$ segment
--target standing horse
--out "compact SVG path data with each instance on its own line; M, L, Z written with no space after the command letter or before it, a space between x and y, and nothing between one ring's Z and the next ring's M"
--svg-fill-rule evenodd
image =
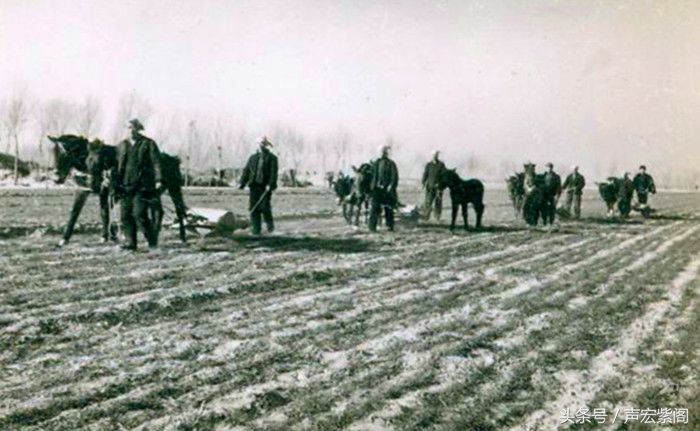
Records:
M337 197L339 205L342 205L343 216L349 225L351 222L351 204L349 200L350 195L351 197L354 180L351 176L343 176L335 179L333 183L333 189Z
M63 184L73 167L88 176L76 176L76 181L81 188L76 191L74 201L63 237L58 246L62 246L69 242L80 214L89 195L93 192L99 196L103 241L116 240L116 229L110 224L110 204L114 196L117 162L116 148L107 146L97 139L91 142L82 137L71 135L64 135L58 138L48 137L54 144L54 156L57 176L56 183Z
M343 214L348 224L352 224L354 219L354 224L359 226L359 220L363 207L365 214L365 222L367 222L369 207L371 182L372 178L371 173L371 165L368 163L364 163L358 167L352 166L356 177L344 176L340 176L335 180L334 189L343 207Z
M458 211L461 206L464 225L464 229L468 231L468 211L467 207L470 202L476 213L476 229L480 229L485 206L483 202L484 192L484 187L482 182L477 179L472 179L464 180L460 178L455 169L446 169L440 175L438 184L441 189L449 188L452 206L452 213L450 229L454 231Z
M67 227L60 245L67 243L72 235L75 224L90 192L100 193L100 211L103 227L103 239L109 238L116 239L116 233L110 226L110 199L118 199L120 184L117 172L118 151L117 147L107 145L98 140L90 141L83 137L72 135L63 135L59 137L47 137L55 144L54 151L57 178L56 183L64 183L72 168L89 175L89 181L81 184L84 188L77 192ZM167 189L173 201L180 230L180 238L184 243L186 239L184 223L187 208L182 195L182 178L177 157L161 153L160 160L163 187L160 189L151 209L151 213L159 231L162 224L163 211L160 195Z
M519 172L509 176L506 180L506 185L513 207L516 221L520 216L522 212L525 192L524 187L524 173Z

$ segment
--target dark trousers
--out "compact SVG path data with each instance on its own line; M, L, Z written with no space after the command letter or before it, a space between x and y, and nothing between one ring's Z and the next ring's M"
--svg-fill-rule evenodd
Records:
M618 209L622 217L628 217L631 211L631 200L632 200L631 196L629 197L625 197L621 198L618 202Z
M109 188L102 188L99 193L100 213L102 225L102 238L105 240L112 239L116 239L116 230L110 227L110 215ZM75 195L73 206L70 213L69 218L63 237L67 243L72 236L80 214L91 192L88 190L78 190Z
M155 192L147 191L136 191L138 192L126 194L121 202L121 214L123 229L126 240L125 246L131 248L136 248L137 244L137 228L142 231L150 247L155 247L157 244L157 235L153 221L149 218L149 210L153 205L153 199L156 198Z
M271 204L271 191L265 192L265 186L255 185L251 185L250 190L249 209L251 212L251 220L252 232L257 235L261 233L261 219L264 219L268 232L274 232L274 223Z
M443 191L436 187L426 187L425 194L424 212L424 216L427 221L430 217L434 204L435 214L436 220L440 220L441 216L442 204L442 197Z
M637 194L638 202L640 205L646 205L648 201L648 193L644 192L639 192L638 190Z
M394 213L395 197L390 191L383 189L376 189L372 191L370 214L369 219L369 231L376 232L379 217L383 207L384 210L385 220L387 228L390 230L394 230Z
M545 225L554 223L556 211L556 196L546 195L544 200L543 219L543 224Z
M578 193L573 190L568 190L566 200L566 209L570 214L572 205L574 209L574 216L576 219L580 218L581 208L582 194Z

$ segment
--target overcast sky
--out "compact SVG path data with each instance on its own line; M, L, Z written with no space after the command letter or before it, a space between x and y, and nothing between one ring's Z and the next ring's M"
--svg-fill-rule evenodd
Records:
M119 96L132 90L149 100L156 111L179 110L222 116L261 128L274 121L286 122L313 136L343 126L359 139L380 142L389 134L402 143L401 151L428 155L433 148L442 148L448 157L469 153L488 158L530 159L541 164L550 159L566 168L575 161L585 166L618 164L631 169L641 162L690 170L700 164L697 140L700 114L700 1L531 0L429 1L146 1L0 0L0 98L22 84L36 97L82 98L91 94L103 101L108 124Z

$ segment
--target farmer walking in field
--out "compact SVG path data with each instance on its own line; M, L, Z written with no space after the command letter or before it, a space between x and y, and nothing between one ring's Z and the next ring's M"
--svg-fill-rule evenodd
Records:
M151 249L157 246L157 234L154 221L149 218L149 211L160 187L161 179L160 165L159 161L160 153L156 142L140 133L145 129L138 119L131 119L129 125L131 132L131 143L127 140L120 145L120 151L118 163L118 169L122 192L121 217L126 243L121 245L122 249L137 250L137 226L143 233Z
M251 229L253 235L261 235L261 218L264 218L268 233L274 232L274 224L271 203L271 194L277 188L278 166L278 161L276 156L269 149L274 145L264 136L258 139L259 146L259 150L250 157L244 170L240 180L239 188L244 189L247 185L250 190L249 206L251 221Z
M561 194L562 190L561 178L553 169L553 164L549 161L546 165L547 171L543 174L544 194L545 201L543 223L545 225L554 223L556 211L556 204Z
M630 178L630 172L623 172L622 177L619 181L618 194L618 209L622 218L627 218L632 210L631 202L634 195L634 182Z
M444 172L446 168L443 162L439 158L440 152L436 150L433 154L431 161L426 164L422 179L422 185L425 190L424 215L424 219L429 220L433 205L435 209L435 218L439 221L441 216L442 204L442 198L443 190L440 189L439 184L440 175Z
M586 183L584 176L579 173L579 167L575 165L572 169L572 171L566 178L563 185L566 195L565 209L568 214L571 214L572 203L574 208L574 219L580 219L582 195Z
M381 157L372 163L371 203L369 222L369 231L376 232L379 217L382 210L384 210L386 225L389 231L394 231L394 210L398 203L397 188L399 179L397 166L394 161L389 158L390 147L387 145L381 146Z
M638 172L633 179L634 187L639 205L643 215L648 216L649 212L648 207L648 193L655 194L656 190L653 178L652 176L646 173L646 165L641 165Z

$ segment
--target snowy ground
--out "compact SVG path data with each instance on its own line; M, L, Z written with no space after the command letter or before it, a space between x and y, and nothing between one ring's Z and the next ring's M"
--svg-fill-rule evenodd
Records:
M54 250L56 226L66 217L72 195L62 191L0 194L0 429L184 429L312 429L316 430L453 429L557 429L564 409L688 408L692 427L699 427L700 403L700 334L700 260L700 196L693 194L656 195L657 218L619 223L606 220L595 196L588 197L584 221L562 224L558 231L531 230L514 221L503 191L488 193L485 231L449 233L444 222L373 235L343 225L330 193L315 190L280 194L274 199L280 218L277 236L252 240L243 231L230 238L194 239L188 246L177 243L174 232L166 232L160 251L129 253L97 242L95 201L89 201L81 232L66 249ZM189 191L189 204L245 210L246 196L226 191ZM419 192L404 191L402 201L417 202Z

